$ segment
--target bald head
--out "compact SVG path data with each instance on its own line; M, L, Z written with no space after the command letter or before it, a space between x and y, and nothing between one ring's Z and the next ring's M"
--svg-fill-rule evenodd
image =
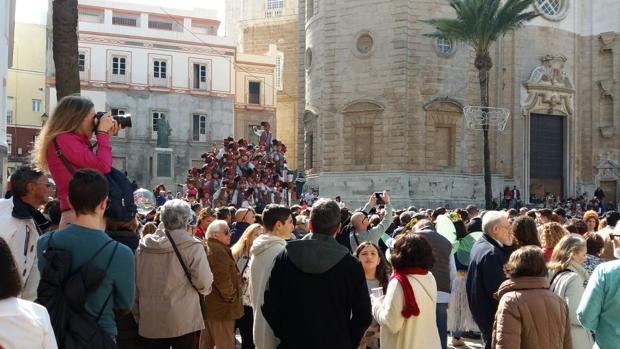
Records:
M244 208L240 208L242 209L237 210L235 216L235 221L238 222L242 222L246 223L251 224L255 223L255 215L254 211L249 209Z
M366 231L368 228L369 221L367 217L364 213L360 212L355 212L351 217L351 223L357 232L358 231Z

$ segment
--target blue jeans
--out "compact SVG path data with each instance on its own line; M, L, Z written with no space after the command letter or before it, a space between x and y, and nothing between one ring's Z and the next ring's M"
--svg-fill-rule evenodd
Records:
M447 349L447 335L448 337L447 328L447 315L448 303L437 303L436 308L436 322L441 343L442 349Z

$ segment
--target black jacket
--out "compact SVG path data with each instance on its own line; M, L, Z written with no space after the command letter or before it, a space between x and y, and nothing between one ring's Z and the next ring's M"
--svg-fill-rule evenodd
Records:
M231 239L230 246L234 245L241 237L245 231L245 230L251 225L245 222L234 222L231 227Z
M490 344L490 336L492 334L494 318L499 304L494 296L502 282L506 279L503 269L504 264L506 264L513 249L511 246L504 247L500 246L494 239L485 233L473 246L470 256L470 263L467 276L466 284L466 288L469 305L474 319L484 336L489 336L484 340Z
M359 261L350 255L347 249L339 244L330 236L314 233L305 240L291 241L276 258L265 293L262 311L265 318L280 341L278 349L356 349L362 337L372 320L370 301L363 269Z

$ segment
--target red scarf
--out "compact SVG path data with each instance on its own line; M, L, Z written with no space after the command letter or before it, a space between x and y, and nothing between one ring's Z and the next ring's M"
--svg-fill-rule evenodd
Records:
M405 318L409 318L411 315L418 316L420 312L419 308L416 301L414 293L412 287L407 278L407 275L427 275L429 270L419 267L411 267L409 268L395 269L389 280L395 279L398 281L403 289L405 302L404 307L401 313Z

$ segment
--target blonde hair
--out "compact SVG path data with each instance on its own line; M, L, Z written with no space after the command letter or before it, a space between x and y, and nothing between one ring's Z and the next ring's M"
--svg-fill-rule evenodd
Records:
M587 249L587 244L585 239L579 235L575 234L569 234L571 235L564 236L557 244L553 250L550 262L548 264L549 269L556 272L566 269L569 265L574 255L583 249Z
M237 259L242 256L245 251L250 249L250 246L246 246L247 242L257 229L263 229L263 233L265 230L261 224L255 223L246 228L244 232L237 242L231 247L231 251L234 258Z
M144 237L153 233L157 230L157 226L155 223L151 222L149 222L142 227L141 232L141 237Z
M541 247L546 248L554 248L557 243L566 235L567 235L567 231L558 223L554 222L546 223L540 227L540 237Z
M36 141L31 155L33 164L39 169L43 171L49 172L47 157L47 153L50 146L53 141L59 134L76 131L81 126L82 122L89 114L94 107L94 105L90 99L75 95L70 95L61 99L55 109L51 116L42 129L39 136Z

